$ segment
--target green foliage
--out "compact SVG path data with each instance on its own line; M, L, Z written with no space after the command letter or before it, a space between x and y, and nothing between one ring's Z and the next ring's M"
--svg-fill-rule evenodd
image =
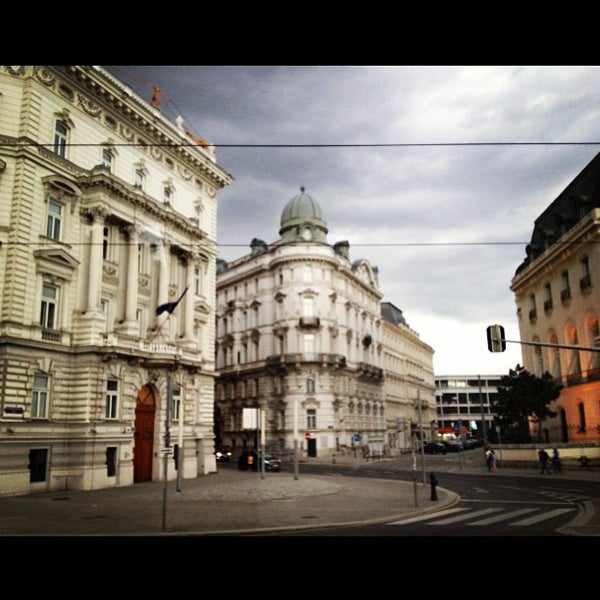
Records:
M550 403L558 398L563 386L555 383L551 374L546 372L541 378L530 373L523 367L517 364L516 369L509 369L509 374L502 377L498 386L498 392L492 404L492 411L496 413L502 433L502 440L508 443L532 443L529 426L530 421L537 424L537 437L540 441L542 424L545 419L557 417L557 413L549 408Z

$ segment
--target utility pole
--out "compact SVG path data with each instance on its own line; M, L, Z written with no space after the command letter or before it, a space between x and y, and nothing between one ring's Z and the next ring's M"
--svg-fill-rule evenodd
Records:
M485 417L482 392L481 376L478 374L479 395L480 403L481 417L483 437L484 446L484 453L487 446L486 435L486 430Z

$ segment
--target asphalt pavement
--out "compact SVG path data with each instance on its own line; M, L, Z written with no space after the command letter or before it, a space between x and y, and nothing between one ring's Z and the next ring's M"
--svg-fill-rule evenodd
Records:
M325 527L394 520L407 516L442 510L460 501L460 496L440 485L425 484L421 472L416 472L416 481L353 477L335 473L338 464L360 469L364 464L387 466L391 463L400 470L410 468L410 457L369 461L348 455L324 459L304 459L296 474L289 463L281 472L258 472L239 471L234 464L220 465L216 473L180 482L147 482L124 487L90 491L68 490L0 498L0 536L26 537L83 536L232 536L250 533L259 535L274 530L295 531L316 526ZM482 460L467 450L470 457L461 463L449 459L435 468L449 471L460 469L463 474L476 473L494 477L513 475L583 479L600 482L600 469L569 469L558 475L541 475L535 470L519 468L501 468L495 473L488 473ZM584 502L577 518L560 532L569 535L600 536L600 497L598 502ZM306 462L321 462L331 465L327 475L306 474L301 471Z

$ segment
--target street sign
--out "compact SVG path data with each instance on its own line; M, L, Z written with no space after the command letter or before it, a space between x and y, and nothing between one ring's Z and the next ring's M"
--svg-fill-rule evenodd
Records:
M168 447L166 448L162 448L161 451L163 455L172 455L174 451L174 448L172 447Z

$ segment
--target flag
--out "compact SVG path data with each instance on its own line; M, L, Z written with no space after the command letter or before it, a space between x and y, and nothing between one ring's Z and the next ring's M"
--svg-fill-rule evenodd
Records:
M169 312L167 313L172 314L174 310L177 306L188 290L188 286L177 300L175 301L164 303L158 306L155 310L156 316L158 316L164 312Z

